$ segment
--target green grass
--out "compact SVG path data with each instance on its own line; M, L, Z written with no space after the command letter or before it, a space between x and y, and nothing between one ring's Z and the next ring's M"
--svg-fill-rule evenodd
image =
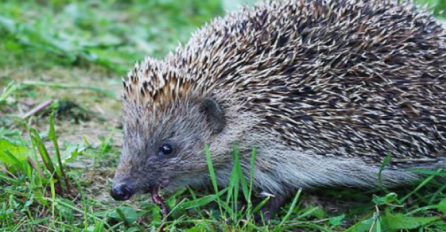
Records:
M217 15L223 15L225 9L233 9L240 2L251 4L254 0L187 0L183 1L167 0L71 0L10 0L0 2L0 231L159 231L162 227L166 231L349 231L354 232L377 231L446 231L446 185L438 179L446 178L446 173L441 171L424 172L428 177L419 184L398 189L379 189L367 191L354 189L318 189L311 191L299 191L271 222L255 222L254 216L259 214L260 206L252 204L252 177L243 177L236 147L233 154L235 163L228 187L222 188L217 185L209 152L207 158L212 184L209 189L199 190L185 189L163 195L171 211L169 220L161 218L160 210L147 195L136 196L134 200L124 203L112 201L108 193L122 144L119 93L121 87L120 78L134 62L148 55L160 58L181 43L186 42L194 30ZM446 2L441 0L426 0L441 19L440 11L446 8ZM49 100L52 105L29 115L33 108ZM251 168L255 163L256 152L252 151ZM247 202L244 206L240 206L241 201Z

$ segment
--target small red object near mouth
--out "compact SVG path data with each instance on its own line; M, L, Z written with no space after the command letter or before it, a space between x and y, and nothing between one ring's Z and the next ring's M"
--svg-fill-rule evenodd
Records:
M165 218L169 214L169 210L166 205L164 201L164 200L160 194L159 196L159 187L155 186L151 188L152 200L152 201L156 204L161 208L161 212Z

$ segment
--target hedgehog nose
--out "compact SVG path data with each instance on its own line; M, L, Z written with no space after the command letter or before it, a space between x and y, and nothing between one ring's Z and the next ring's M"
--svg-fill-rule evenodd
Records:
M133 194L133 190L132 192L131 188L124 184L121 185L113 186L111 190L110 194L115 200L119 201L123 201L128 200Z

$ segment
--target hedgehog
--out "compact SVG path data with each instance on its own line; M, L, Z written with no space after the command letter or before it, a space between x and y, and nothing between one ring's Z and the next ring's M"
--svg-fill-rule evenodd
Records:
M420 9L410 1L384 0L284 0L259 3L215 19L198 30L185 45L181 45L162 60L147 58L134 66L123 81L123 145L121 158L114 178L110 196L117 200L126 200L136 193L152 192L153 201L163 206L158 189L174 190L185 187L202 188L211 183L204 147L208 147L219 185L227 186L234 163L232 152L236 146L240 155L240 164L246 176L250 174L251 150L256 149L253 184L257 197L271 196L266 212L275 212L299 189L336 186L359 188L394 187L415 182L423 177L410 169L438 170L446 167L446 28L425 9ZM385 157L391 158L382 168Z

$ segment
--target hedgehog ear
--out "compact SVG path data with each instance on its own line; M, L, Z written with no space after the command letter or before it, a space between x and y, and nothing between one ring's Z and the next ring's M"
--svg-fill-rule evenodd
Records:
M225 118L224 112L222 108L220 106L214 99L210 98L206 98L201 104L200 109L205 115L208 122L213 130L213 133L216 134L220 133L224 128L226 123Z

